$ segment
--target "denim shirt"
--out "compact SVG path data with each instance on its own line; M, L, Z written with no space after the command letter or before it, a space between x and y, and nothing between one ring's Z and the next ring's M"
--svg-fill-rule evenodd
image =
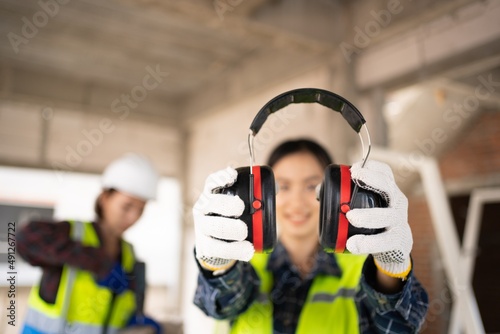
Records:
M424 322L428 306L428 298L427 293L411 272L399 293L389 295L378 292L374 289L376 278L376 268L370 255L363 266L360 288L355 297L355 301L359 316L360 333L416 333ZM314 278L319 274L337 276L341 275L341 271L333 254L326 253L319 247L316 255L313 259L313 270L305 277L301 277L299 271L292 263L284 246L279 242L269 258L267 268L273 275L274 279L270 297L273 304L273 330L274 334L289 333L294 333L297 327L299 316ZM213 276L212 273L201 268L198 278L198 285L194 299L194 303L206 314L217 319L223 319L234 320L249 307L259 294L260 279L250 263L238 262L229 271L220 276Z

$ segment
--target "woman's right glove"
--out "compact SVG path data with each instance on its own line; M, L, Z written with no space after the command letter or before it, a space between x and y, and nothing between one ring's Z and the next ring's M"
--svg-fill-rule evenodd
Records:
M373 254L375 264L379 270L388 276L405 279L412 268L410 253L413 243L412 233L408 221L408 199L401 191L396 184L392 170L388 165L374 160L369 160L362 169L362 163L355 163L351 168L351 178L362 188L367 189L382 195L389 207L383 208L353 209L346 214L349 221L353 226L364 228L382 228L386 230L380 234L366 235L353 235L347 241L347 249L354 254Z
M193 214L195 233L195 251L197 260L203 268L213 271L216 275L224 272L231 267L237 260L248 261L253 257L254 247L249 241L245 240L248 234L248 227L242 220L238 219L244 211L245 203L237 196L211 193L214 189L226 187L232 185L237 177L237 170L229 167L212 174L206 179L203 192L193 207Z

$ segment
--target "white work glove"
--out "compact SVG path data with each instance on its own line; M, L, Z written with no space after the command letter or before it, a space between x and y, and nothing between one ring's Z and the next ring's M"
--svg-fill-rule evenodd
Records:
M354 164L351 168L351 176L354 182L360 187L380 194L387 201L388 207L384 208L353 209L347 212L346 217L353 226L365 228L386 228L383 233L371 235L354 235L347 240L346 248L353 254L372 254L377 268L385 274L402 279L406 278L411 269L410 253L413 242L411 230L408 221L408 200L396 185L392 171L388 165L380 162L371 160L366 162L365 166L361 169L361 163Z
M246 224L241 220L237 218L243 213L245 205L243 201L237 196L222 194L213 194L212 190L232 185L235 181L237 177L237 171L230 167L212 174L206 179L203 193L200 196L193 208L193 215L195 231L195 251L197 260L203 268L214 271L214 274L221 274L233 265L237 260L248 261L253 257L254 251L254 247L249 241L245 240L248 234L248 229Z

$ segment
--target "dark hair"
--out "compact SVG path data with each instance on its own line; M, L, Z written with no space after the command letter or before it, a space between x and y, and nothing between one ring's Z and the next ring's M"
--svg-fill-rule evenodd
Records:
M99 220L103 219L103 213L101 199L103 195L110 195L117 191L116 190L111 188L112 189L103 189L99 196L97 198L94 205L94 210Z
M271 153L266 164L272 167L280 160L286 156L292 154L302 152L309 153L313 155L324 168L332 163L333 161L331 157L327 151L320 145L316 142L309 139L301 138L299 139L286 141L277 146Z

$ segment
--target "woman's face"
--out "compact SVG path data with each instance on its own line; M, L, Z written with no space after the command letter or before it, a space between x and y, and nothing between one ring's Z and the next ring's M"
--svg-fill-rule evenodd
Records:
M282 237L295 238L311 238L314 234L317 238L319 230L319 211L320 205L317 199L315 190L317 185L321 183L323 176L323 168L316 158L311 153L305 152L298 152L286 156L281 159L272 167L279 190L276 197L276 211L277 219Z
M104 223L108 225L117 236L120 236L140 218L143 212L146 202L119 191L115 191L111 193L104 193L101 200Z

